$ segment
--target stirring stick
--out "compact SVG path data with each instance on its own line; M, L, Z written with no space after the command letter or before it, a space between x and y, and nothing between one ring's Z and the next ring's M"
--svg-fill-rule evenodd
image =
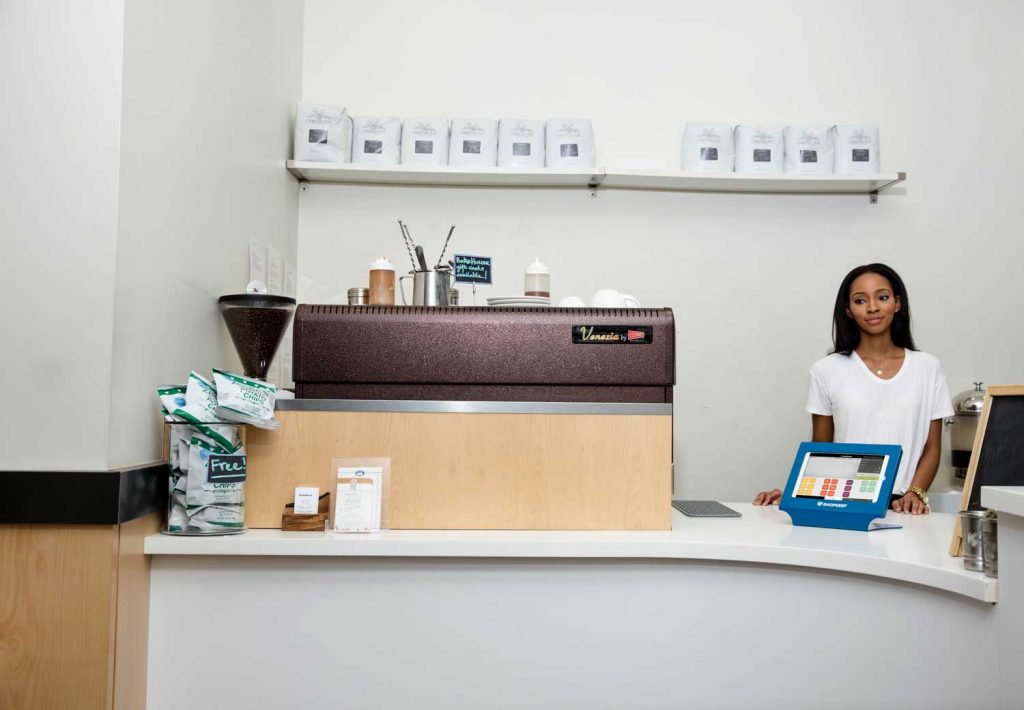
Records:
M406 247L414 272L417 266L415 258L412 253L411 240L406 234L406 230L405 226L401 220L397 220L402 233L404 243Z
M449 235L444 240L444 245L441 249L441 255L437 257L437 266L441 266L441 262L444 258L444 252L447 251L447 244L452 238L452 233L455 232L455 224L453 224L451 229L449 229Z

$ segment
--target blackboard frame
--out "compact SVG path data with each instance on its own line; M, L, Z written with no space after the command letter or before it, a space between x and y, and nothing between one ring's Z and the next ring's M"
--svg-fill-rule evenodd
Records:
M982 451L990 416L993 410L993 398L1006 397L1024 397L1024 385L988 386L984 399L983 409L976 433L960 503L960 510L967 510L975 488L979 464L982 457ZM951 556L957 557L962 554L962 533L959 515L957 516L949 551Z

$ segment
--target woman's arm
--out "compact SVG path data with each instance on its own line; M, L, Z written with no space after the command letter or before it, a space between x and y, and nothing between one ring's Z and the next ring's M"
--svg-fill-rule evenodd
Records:
M928 436L910 486L920 487L927 492L936 475L941 453L941 442L942 422L941 418L930 421ZM893 501L892 507L893 511L915 514L928 513L928 507L914 492L908 492L901 498Z
M812 414L812 441L817 442L832 442L834 437L834 421L832 416ZM770 491L765 491L759 492L753 501L753 505L775 505L781 501L783 491L777 488Z

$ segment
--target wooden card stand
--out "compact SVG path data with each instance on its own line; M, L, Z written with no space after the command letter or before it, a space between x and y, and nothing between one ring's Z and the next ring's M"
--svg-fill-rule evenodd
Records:
M281 531L322 531L326 529L330 508L330 491L321 495L318 500L318 512L314 514L294 514L294 503L286 504L284 513L282 514L281 525Z

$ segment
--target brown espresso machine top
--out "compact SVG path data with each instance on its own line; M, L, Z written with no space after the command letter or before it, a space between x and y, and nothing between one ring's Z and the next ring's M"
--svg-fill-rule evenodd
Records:
M672 309L597 309L581 308L348 306L302 304L296 310L293 334L293 373L297 398L331 399L671 403L674 380L675 330Z

